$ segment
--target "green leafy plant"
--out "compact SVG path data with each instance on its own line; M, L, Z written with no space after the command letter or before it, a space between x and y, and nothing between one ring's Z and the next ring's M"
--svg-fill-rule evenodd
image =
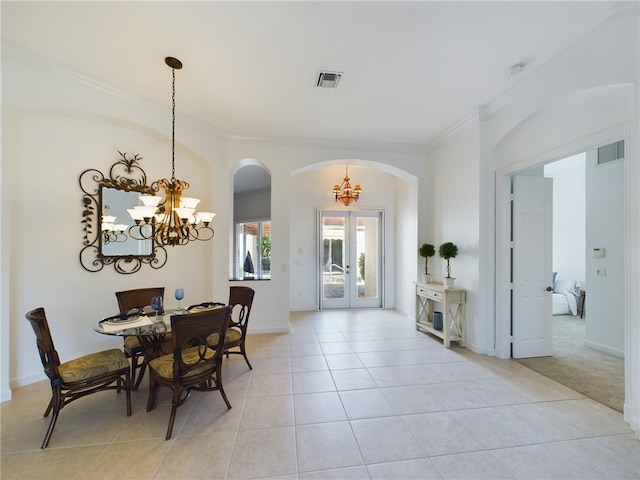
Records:
M429 257L431 257L435 255L435 247L432 245L427 243L423 243L419 248L419 255L424 258L425 258L425 274L428 274L428 261Z
M362 252L359 257L358 262L359 271L360 279L364 280L365 276L365 254Z
M446 270L447 274L446 278L451 278L450 271L450 258L456 258L458 251L458 247L454 244L450 242L446 242L439 246L439 256L447 261Z
M270 257L271 251L271 236L269 235L264 235L262 238L262 254L263 258Z

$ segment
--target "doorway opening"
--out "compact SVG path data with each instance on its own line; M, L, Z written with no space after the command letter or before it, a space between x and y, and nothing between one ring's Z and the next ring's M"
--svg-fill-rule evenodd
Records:
M537 372L614 409L622 411L624 400L624 274L624 171L623 154L611 160L609 147L614 146L619 154L624 142L616 142L541 166L517 172L518 176L525 175L546 177L553 180L553 238L551 248L553 252L552 270L543 274L549 276L549 309L551 322L547 317L547 327L539 329L552 337L552 350L547 355L543 352L525 355L511 354L520 363ZM527 263L515 254L511 256L511 271L525 268ZM512 311L512 334L522 320L516 311ZM544 321L537 317L538 328ZM513 291L512 299L519 296ZM514 335L514 349L517 340Z

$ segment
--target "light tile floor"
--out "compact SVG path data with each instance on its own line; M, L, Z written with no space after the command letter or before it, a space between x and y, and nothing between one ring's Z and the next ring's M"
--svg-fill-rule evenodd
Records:
M47 450L39 448L49 422L42 416L50 395L46 380L17 390L12 400L2 403L1 479L233 479L256 478L307 479L640 479L640 444L619 413L593 401L510 360L502 360L475 354L456 345L446 350L440 340L416 331L412 321L392 310L292 312L290 334L250 335L249 344L253 370L249 370L241 356L224 361L224 386L233 409L227 410L219 393L196 393L179 409L172 439L164 441L169 413L169 396L162 390L158 408L148 414L145 410L147 388L133 393L134 415L125 416L124 396L109 391L82 399L64 408Z

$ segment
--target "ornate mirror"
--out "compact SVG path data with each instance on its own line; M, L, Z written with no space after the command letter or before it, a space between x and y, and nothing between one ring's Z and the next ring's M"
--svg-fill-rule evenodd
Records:
M96 272L111 264L118 273L129 274L137 272L145 263L156 269L163 267L167 260L167 253L165 248L154 240L152 231L141 231L141 229L152 229L150 225L139 227L126 211L140 204L139 199L140 194L153 195L159 190L156 184L147 185L146 174L139 164L141 158L138 154L131 156L126 153L118 152L122 158L112 165L107 176L97 169L88 169L81 173L79 180L80 187L83 193L83 207L82 222L84 226L84 234L83 247L80 253L80 263L87 271Z

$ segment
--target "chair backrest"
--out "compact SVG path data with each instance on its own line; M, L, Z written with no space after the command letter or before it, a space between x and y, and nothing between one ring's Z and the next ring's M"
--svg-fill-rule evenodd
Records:
M252 288L244 286L231 286L229 292L229 298L228 305L234 308L237 304L241 307L236 315L235 308L230 325L233 327L239 327L244 337L246 332L255 292Z
M181 384L184 379L188 379L188 384L196 384L206 381L213 373L221 361L224 348L224 339L229 323L231 307L225 307L178 315L171 315L171 321L174 362L174 384ZM209 343L213 335L217 335L217 342L213 346Z
M154 287L152 288L144 288L121 291L119 292L115 292L117 299L120 313L127 313L130 309L143 308L151 305L151 299L155 296L160 296L164 299L164 295L165 287ZM161 313L165 312L163 307L160 312Z
M225 306L225 304L218 302L203 302L203 303L192 305L187 308L188 311L193 312L201 311L207 309L211 309L220 307Z
M53 383L60 380L58 368L60 364L60 360L57 352L54 346L44 308L41 307L34 310L27 312L25 316L30 323L35 333L38 351L46 374Z

